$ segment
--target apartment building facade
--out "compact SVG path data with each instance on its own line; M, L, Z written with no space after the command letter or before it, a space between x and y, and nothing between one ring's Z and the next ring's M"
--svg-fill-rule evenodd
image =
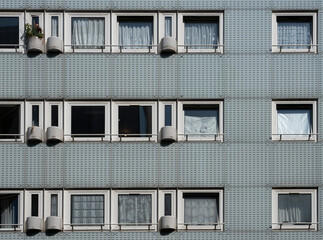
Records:
M75 0L2 0L0 4L0 178L0 239L272 239L322 239L323 169L323 107L323 63L321 43L323 38L323 2L318 0L299 1L248 0L178 0L174 1L96 0L91 1ZM44 34L42 38L26 36L26 23L32 28L41 27L30 35Z

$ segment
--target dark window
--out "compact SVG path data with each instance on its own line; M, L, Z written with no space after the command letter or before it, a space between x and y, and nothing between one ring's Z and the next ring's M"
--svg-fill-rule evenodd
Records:
M0 105L0 139L6 139L19 138L18 134L20 134L20 105ZM12 136L8 135L1 135L4 134L13 134Z
M125 137L147 137L151 135L152 133L152 106L119 106L119 134L122 134L124 138Z
M172 106L170 105L165 105L165 126L172 126Z
M31 216L32 216L38 217L39 215L37 214L39 214L38 210L39 202L39 195L37 194L32 194L31 197Z
M51 108L51 126L57 126L58 128L58 105L52 105Z
M165 194L164 198L165 196L164 214L166 216L171 216L172 209L171 204L172 206L171 198L171 194Z
M105 132L105 107L103 106L72 106L72 134L94 134L94 135L88 136L75 136L78 137L100 137L100 135L96 135L97 134L104 134Z
M12 224L18 224L18 195L16 194L0 194L0 211L1 215L0 220L0 228L12 228L19 227L16 225L9 225Z
M18 45L19 43L19 17L0 17L0 48L15 48L15 46L11 46L1 45L4 44L11 44Z
M37 16L32 16L32 25L39 25L39 17Z
M37 105L33 105L32 108L32 126L39 126L39 106Z

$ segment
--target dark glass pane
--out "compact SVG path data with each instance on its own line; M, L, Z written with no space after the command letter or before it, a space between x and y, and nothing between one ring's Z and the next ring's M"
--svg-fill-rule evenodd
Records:
M72 134L104 134L105 132L105 107L103 106L72 106L72 115L71 113L72 119L71 118L72 123ZM94 135L92 136L81 136L84 137L98 137L101 135Z
M16 225L1 225L2 224L18 224L18 195L12 194L0 194L0 214L1 212L0 223L0 228L12 228L19 227Z
M136 137L146 137L150 136L145 134L151 134L152 132L152 107L150 106L119 106L119 134L124 134L124 137L134 137L134 135L130 135L130 136L127 134L137 134Z
M165 126L171 126L172 124L172 106L170 105L165 105Z
M165 199L164 214L166 216L171 216L171 210L172 212L171 205L171 194L165 194Z
M1 44L14 44L18 45L19 43L19 18L17 17L0 17L0 48L14 48L14 46L6 46Z
M31 205L32 203L31 208L31 216L39 217L38 216L38 209L39 199L39 195L37 194L32 194L31 197L31 202L32 200Z
M39 126L39 106L37 105L33 105L32 108L32 126Z
M51 126L58 126L58 105L52 105L51 108Z
M32 25L36 25L35 24L39 25L39 17L35 16L34 16L32 18Z
M18 136L5 136L1 135L2 134L19 134L20 132L20 105L0 105L0 133L0 139L11 139L20 137Z

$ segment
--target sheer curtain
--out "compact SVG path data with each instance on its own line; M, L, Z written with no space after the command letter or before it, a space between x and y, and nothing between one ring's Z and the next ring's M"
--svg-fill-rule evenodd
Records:
M71 198L71 223L75 224L76 223L83 223L87 224L98 223L104 223L104 196L102 195L72 195Z
M118 223L151 223L152 221L152 203L151 194L129 195L118 194Z
M295 195L291 194L279 194L278 197L278 220L280 223L289 222L293 223L302 222L311 222L311 194L299 194Z
M281 45L310 45L311 43L311 23L309 22L278 22L278 44ZM286 46L283 48L292 48L296 49L309 48L306 46Z
M77 17L73 17L72 20L72 45L76 45L77 48L101 48L99 47L105 44L104 18L95 18ZM95 46L85 46L87 45L97 45Z
M59 37L58 36L58 17L56 16L52 16L51 19L51 36Z
M207 109L200 110L198 109L185 109L184 124L184 133L187 134L201 134L195 136L201 136L204 134L217 134L218 132L218 110L212 109L207 110Z
M191 224L206 224L217 223L218 221L218 201L216 197L212 197L194 196L195 195L191 196L184 197L184 223Z
M58 216L58 194L51 194L51 216Z
M11 195L0 195L0 224L18 224L18 197L16 194L15 196ZM13 228L16 226L12 225L13 226L8 225L0 225L0 228Z
M278 110L278 134L307 134L311 133L311 110L301 109L296 109L294 110ZM293 137L307 137L307 135L296 135ZM287 137L291 137L293 136L289 136Z
M126 46L121 48L126 49L148 49L151 44L152 46L153 32L153 23L151 22L137 22L123 21L119 21L119 45L133 45L131 46ZM143 45L143 47L137 46L132 46L135 45Z
M188 48L197 49L195 48L201 49L216 48L212 45L216 45L218 44L218 23L214 22L210 23L211 22L196 22L198 23L190 22L185 22L185 45L188 45ZM210 45L212 46L197 46L195 47L190 45Z
M172 17L165 17L165 37L172 37Z

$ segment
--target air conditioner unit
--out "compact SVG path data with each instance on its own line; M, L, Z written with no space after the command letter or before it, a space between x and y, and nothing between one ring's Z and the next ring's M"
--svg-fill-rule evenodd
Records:
M165 141L169 141L171 142L176 141L177 137L176 130L177 129L171 126L165 126L163 127L162 127L161 131L160 135L161 133L161 138L160 138L162 142Z
M63 130L61 128L53 126L47 128L47 141L54 141L59 142L63 141Z
M60 217L54 216L49 216L51 217L47 217L46 222L46 230L48 230L61 231L62 229L62 221Z
M162 216L160 220L160 229L163 230L176 230L176 218L173 216Z
M41 231L43 227L43 222L42 218L38 217L28 217L26 221L26 230L29 231Z
M161 39L161 43L160 44L161 48L161 52L164 53L176 53L177 51L177 43L175 38L169 37L165 37Z
M63 40L57 37L53 36L47 39L47 52L58 53L62 53L63 51Z
M34 126L30 127L29 127L27 131L27 141L30 142L41 142L42 140L43 131L42 128Z

